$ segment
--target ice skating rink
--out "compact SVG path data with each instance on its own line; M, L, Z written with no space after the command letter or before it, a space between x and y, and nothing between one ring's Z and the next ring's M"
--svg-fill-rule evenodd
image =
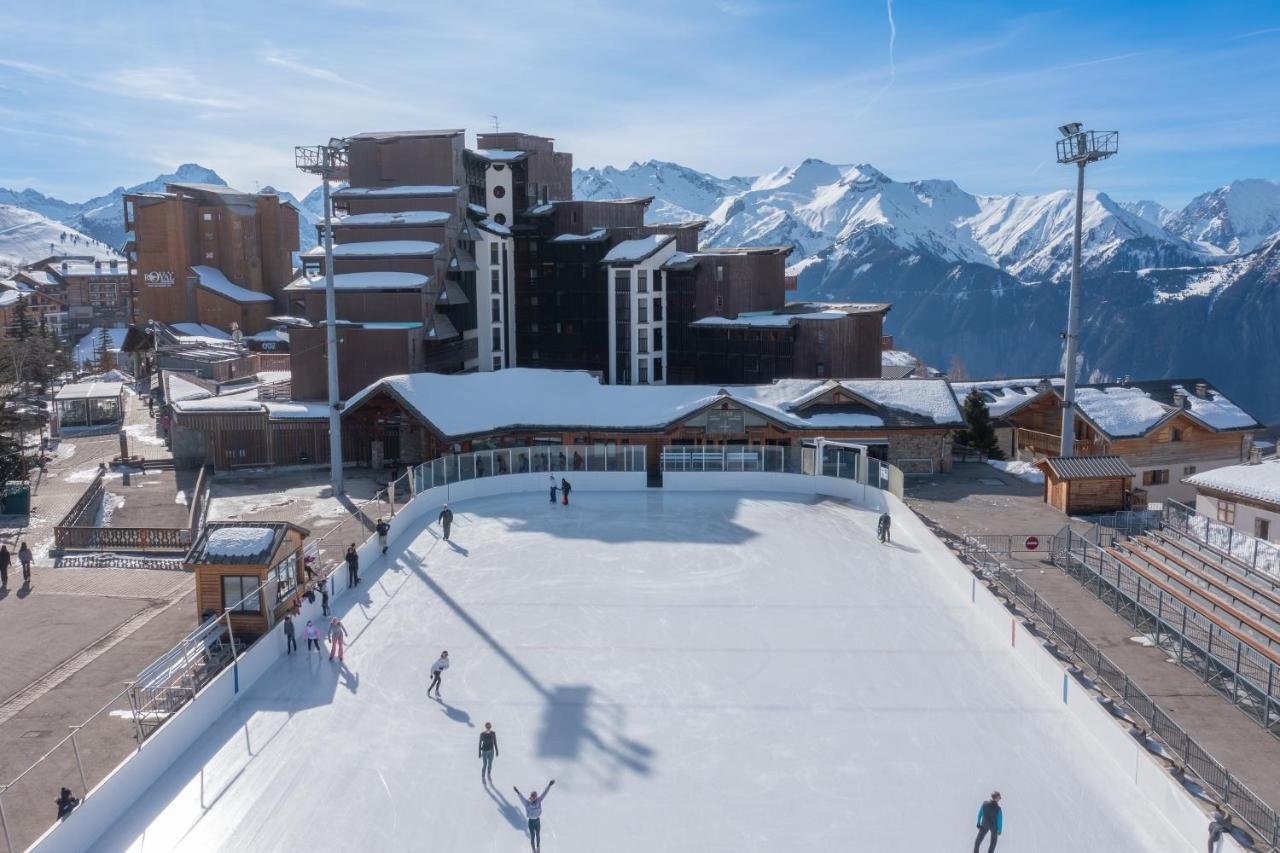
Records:
M365 567L361 589L335 602L351 633L345 667L299 653L282 659L99 840L102 851L528 851L513 783L525 791L557 779L543 814L543 850L580 853L680 851L969 851L979 802L998 787L1006 810L1000 853L1167 853L1189 849L1137 793L1122 771L1008 651L1008 625L983 624L968 599L967 586L939 576L959 569L930 564L902 533L890 547L875 543L873 514L830 499L653 491L574 494L568 509L531 493L458 503L451 544L440 540L434 524L394 541L389 559ZM481 784L476 742L484 721L492 721L500 739L492 790ZM442 648L452 657L440 703L425 696L430 666Z

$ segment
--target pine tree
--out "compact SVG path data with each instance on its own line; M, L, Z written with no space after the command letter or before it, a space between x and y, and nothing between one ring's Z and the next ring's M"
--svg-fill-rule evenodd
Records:
M97 372L105 372L109 371L115 367L115 358L112 350L110 330L105 326L99 328L99 336L96 348L98 351L98 357Z
M32 319L28 310L27 299L24 297L19 299L15 308L15 316L14 320L15 334L18 340L25 341L31 336L34 326Z
M974 448L986 454L988 458L999 460L1004 458L991 418L990 413L982 393L974 388L965 398L962 409L967 427L959 433L956 439L958 443Z

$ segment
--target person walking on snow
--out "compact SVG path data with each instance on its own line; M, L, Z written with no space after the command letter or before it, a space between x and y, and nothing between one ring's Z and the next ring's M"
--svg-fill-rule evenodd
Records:
M986 853L993 853L996 847L998 837L1002 832L1002 811L1000 804L1001 794L996 791L991 794L990 799L982 803L978 812L977 819L978 834L973 847L974 853L979 853L979 848L984 838L990 833L990 840Z
M549 477L550 502L554 504L556 500L557 483L554 474L550 474Z
M351 543L345 554L345 560L347 564L348 572L348 583L349 587L353 587L359 584L359 558L356 549L355 544Z
M540 795L535 788L527 798L517 788L513 787L525 810L530 834L531 850L535 853L540 853L540 820L543 803L550 790L555 783L553 778Z
M877 535L880 543L887 543L890 539L890 526L891 520L888 512L883 512L879 517L877 525Z
M318 654L322 653L320 642L320 632L318 627L314 624L312 620L308 620L304 630L304 635L307 644L308 656L313 646Z
M12 557L6 545L0 545L0 587L7 586L8 580L8 570L12 561Z
M567 479L562 478L561 483L561 494L562 492L563 505L567 506L569 503L569 495L572 487Z
M18 551L18 557L22 567L23 579L25 583L29 583L31 578L31 567L33 559L33 555L25 541L22 541Z
M386 554L388 549L388 536L390 528L388 523L382 518L378 518L377 522L375 526L375 530L378 536L378 541L382 554Z
M492 730L492 723L486 722L483 730L479 736L479 756L482 762L482 768L481 772L482 780L492 781L491 776L493 759L498 755L498 746L496 732Z
M330 618L328 637L331 649L329 659L332 661L336 652L339 662L343 662L344 658L345 638L348 633L343 624L338 617L335 616Z
M295 627L291 613L285 613L283 632L285 636L287 644L287 654L291 654L296 648Z
M427 692L428 697L434 687L437 698L440 698L440 691L442 672L449 668L450 664L447 651L442 651L440 656L431 668L431 679Z
M453 519L453 512L445 502L438 517L442 529L443 539L449 541L450 529Z

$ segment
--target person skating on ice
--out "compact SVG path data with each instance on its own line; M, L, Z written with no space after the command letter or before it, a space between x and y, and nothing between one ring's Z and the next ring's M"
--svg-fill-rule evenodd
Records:
M479 756L482 762L482 768L481 772L482 780L492 781L491 775L493 759L499 754L496 732L492 730L491 722L485 722L483 731L479 734Z
M438 517L442 529L443 539L449 541L450 530L453 519L453 512L445 502Z
M381 552L382 554L386 554L388 549L388 536L390 528L389 524L382 518L378 518L375 527Z
M974 853L979 853L979 848L984 838L990 834L990 838L986 853L991 853L995 850L998 838L1002 831L1002 810L1000 805L1001 795L996 791L991 794L990 799L982 803L978 812L977 819L978 834L973 847Z
M450 663L447 651L442 651L440 656L431 668L431 678L427 692L428 697L434 687L437 698L440 698L440 691L442 672L449 668Z
M556 494L558 485L554 474L549 474L549 488L550 494L549 498L550 502L554 504L556 501Z
M890 539L890 527L891 521L889 513L887 511L880 514L877 524L877 535L879 540L882 544L887 543Z
M295 633L295 627L291 613L286 613L284 617L284 625L283 632L286 639L287 647L287 654L290 654L297 649Z
M525 809L530 836L531 850L537 853L540 849L540 822L542 805L551 788L556 783L553 778L540 795L535 788L527 798L517 788L513 788Z
M312 620L308 620L304 630L304 636L306 640L308 656L314 645L317 654L323 653L320 643L320 629L314 624Z
M567 479L562 478L561 483L561 490L563 501L563 505L569 505L569 497L572 486Z
M339 618L335 616L330 619L328 634L331 650L329 658L332 661L336 652L339 662L344 661L345 639L348 633L345 627Z

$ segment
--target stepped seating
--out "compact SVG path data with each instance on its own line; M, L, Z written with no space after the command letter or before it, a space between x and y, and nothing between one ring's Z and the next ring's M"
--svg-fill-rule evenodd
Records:
M1265 573L1251 570L1232 560L1223 560L1218 554L1198 550L1195 546L1160 531L1151 531L1145 538L1187 563L1215 575L1230 585L1254 596L1258 603L1280 612L1280 580Z
M1255 568L1223 550L1200 540L1186 533L1167 527L1158 531L1150 531L1150 534L1176 546L1188 555L1194 554L1200 559L1215 563L1254 582L1268 587L1274 592L1280 594L1280 578Z
M1185 607L1199 613L1223 632L1249 647L1270 663L1280 666L1280 632L1271 629L1238 608L1222 600L1182 577L1180 572L1148 562L1128 548L1114 547L1106 549L1111 556L1134 572L1149 584Z

